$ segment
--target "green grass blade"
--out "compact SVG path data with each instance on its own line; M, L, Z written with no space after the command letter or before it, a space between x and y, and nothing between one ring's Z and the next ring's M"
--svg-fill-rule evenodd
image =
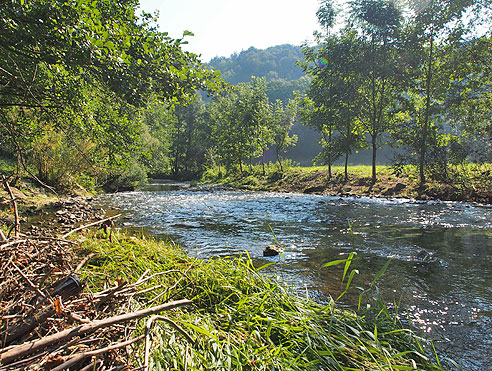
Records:
M389 259L386 263L380 270L376 275L372 282L370 286L373 287L377 280L385 273L389 266L392 260L393 259Z

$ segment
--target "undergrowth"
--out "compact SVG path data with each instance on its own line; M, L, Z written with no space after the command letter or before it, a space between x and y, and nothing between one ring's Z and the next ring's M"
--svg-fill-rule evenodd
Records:
M131 299L135 310L165 302L185 298L193 300L193 307L181 308L164 314L184 331L177 331L168 322L160 322L153 332L151 369L160 370L413 370L443 370L425 356L420 339L409 330L402 328L394 318L386 315L362 316L351 311L338 309L334 300L327 307L296 296L280 283L260 274L261 268L255 268L248 256L241 258L213 258L206 261L189 257L171 242L158 242L144 235L136 236L120 233L113 234L111 241L101 232L95 235L80 236L84 241L78 254L96 253L86 267L84 277L90 288L103 288L118 280L134 282L148 270L153 278L146 283L149 290ZM134 367L138 365L143 353L142 348L133 357ZM137 332L143 332L143 319L137 326Z

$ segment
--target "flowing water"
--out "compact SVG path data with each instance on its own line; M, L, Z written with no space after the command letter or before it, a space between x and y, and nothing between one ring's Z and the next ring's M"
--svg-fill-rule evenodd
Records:
M345 258L352 251L357 253L354 266L359 272L352 286L367 287L388 259L392 259L388 270L378 282L378 288L386 302L400 301L400 308L407 310L414 326L428 337L440 340L437 344L439 354L454 359L466 370L492 370L492 207L454 202L421 202L403 199L345 198L309 195L235 191L220 189L195 189L167 184L155 184L146 191L105 195L100 198L101 205L122 211L124 215L122 223L128 227L144 228L157 236L174 238L189 254L205 258L215 256L239 256L246 251L258 265L275 262L266 273L277 276L295 287L299 295L308 295L318 302L328 302L331 297L337 297L345 287L341 283L342 267L321 268L322 263ZM275 241L271 230L285 250L283 256L263 258L263 248ZM355 306L359 292L355 288L340 300L344 305Z

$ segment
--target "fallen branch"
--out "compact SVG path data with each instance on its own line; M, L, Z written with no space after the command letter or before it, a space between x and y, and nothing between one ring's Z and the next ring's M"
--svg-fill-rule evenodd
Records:
M44 323L47 319L51 317L56 313L54 307L51 305L37 313L33 314L24 320L21 326L9 329L2 334L2 338L4 339L4 344L7 345L22 337L26 334L30 332L35 328Z
M25 357L40 351L45 348L61 341L67 341L73 337L86 335L94 332L99 329L109 327L113 325L130 321L158 313L165 310L169 310L177 307L192 304L192 300L183 299L131 313L111 317L106 319L93 321L88 324L82 325L78 327L65 330L43 338L15 346L4 352L0 351L0 364L4 365L20 357Z
M91 253L88 255L78 264L73 273L75 274L79 272L82 268L91 258L95 256L95 254L93 253Z
M74 355L67 361L51 370L53 371L60 371L65 370L74 365L80 362L88 357L99 355L107 352L113 350L128 346L145 338L145 335L142 335L134 339L131 339L127 341L109 346L105 348L100 349L79 354Z
M10 246L12 246L18 244L22 244L28 241L24 239L22 240L18 240L12 241L0 246L0 249L4 249Z
M85 367L80 370L81 371L90 371L99 370L98 366L100 366L101 362L100 360L95 360L97 361L94 361Z
M79 227L69 232L62 236L63 240L64 239L70 235L81 230L97 225L102 224L108 221L110 221L117 218L121 216L121 214L119 214L114 216L113 216L90 224Z

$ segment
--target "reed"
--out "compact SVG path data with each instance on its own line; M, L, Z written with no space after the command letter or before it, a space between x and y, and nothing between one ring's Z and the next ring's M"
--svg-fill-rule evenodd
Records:
M335 300L324 306L307 299L296 296L283 284L259 273L262 267L256 267L248 256L241 258L215 258L207 260L194 259L186 255L172 242L159 242L147 236L133 236L115 232L111 241L101 232L86 237L79 254L96 253L89 263L84 277L91 287L101 289L115 281L136 281L148 270L151 277L142 288L142 294L131 297L134 309L185 298L194 300L193 308L182 308L166 313L167 318L186 332L186 337L167 322L159 322L153 330L151 353L151 369L160 370L412 370L443 370L440 366L431 362L424 352L421 339L389 315L359 315L352 311L339 309ZM135 368L143 353L143 345L133 356ZM342 262L345 266L345 279L351 275L349 271L351 259ZM137 324L137 333L144 333L144 322Z

